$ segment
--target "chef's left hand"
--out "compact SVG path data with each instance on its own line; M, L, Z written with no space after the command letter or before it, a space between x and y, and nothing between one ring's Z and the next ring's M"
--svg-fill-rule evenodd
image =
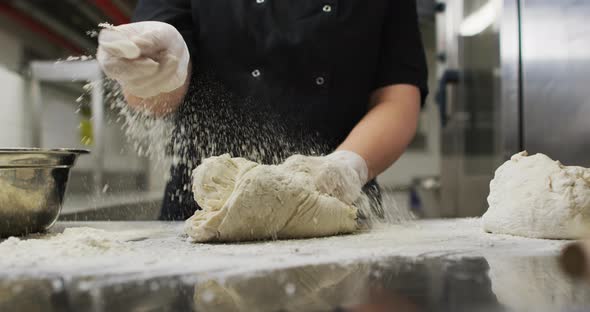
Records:
M313 172L315 183L319 191L335 197L348 204L352 204L361 196L362 188L366 184L368 177L368 167L366 161L359 155L351 151L342 150L333 153L324 157L320 157L322 164L317 172Z

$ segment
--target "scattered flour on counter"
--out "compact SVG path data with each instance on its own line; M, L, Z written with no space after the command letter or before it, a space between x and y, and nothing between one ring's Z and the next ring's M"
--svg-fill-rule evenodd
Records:
M254 273L267 270L329 263L346 264L361 261L376 261L394 256L409 257L519 256L530 255L555 255L566 242L532 239L502 235L491 235L481 231L479 219L461 219L457 220L419 221L400 225L389 225L356 235L338 236L324 238L236 244L194 244L181 234L184 226L180 223L142 222L119 225L115 222L74 224L60 223L58 227L65 224L68 228L61 234L51 234L23 239L10 238L0 244L0 277L21 276L58 276L64 278L92 276L113 276L118 278L135 277L145 278L177 274L182 276L209 275L221 276L235 274ZM126 227L135 229L125 231L117 230ZM83 224L85 228L75 228Z
M66 228L63 233L49 235L45 237L39 236L39 238L21 239L14 237L9 238L0 244L0 254L10 254L10 257L23 259L29 258L33 261L38 261L57 259L64 257L96 256L111 252L124 252L131 251L133 246L125 243L128 240L132 240L140 234L132 231L112 232L98 229L80 227L80 228Z

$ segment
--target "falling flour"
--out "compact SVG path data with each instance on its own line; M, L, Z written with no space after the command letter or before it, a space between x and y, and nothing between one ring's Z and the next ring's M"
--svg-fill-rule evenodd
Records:
M102 82L105 93L105 99L112 111L116 112L129 143L139 155L149 157L155 166L167 168L172 164L175 175L187 177L184 184L172 194L167 194L180 202L192 200L190 175L203 159L228 153L235 157L242 157L266 165L279 164L289 157L296 154L309 155L323 155L331 152L340 140L327 141L315 130L301 124L299 120L292 120L283 115L276 113L275 103L262 105L254 95L238 95L230 90L211 70L199 67L194 69L191 83L188 92L178 110L163 116L156 116L146 109L128 107L119 84L115 80L106 79ZM382 205L392 209L384 209L386 216L379 216L383 220L398 221L411 219L412 215L406 210L400 210L391 197L383 195ZM101 23L99 29L116 29L113 25ZM85 92L90 95L95 82L85 86ZM374 217L369 212L365 217L370 220ZM96 36L98 32L94 31L89 35Z
M171 164L183 175L188 178L181 194L174 194L180 200L187 200L192 197L190 179L191 173L203 159L228 153L235 157L243 157L253 161L265 164L279 164L292 155L296 154L315 155L330 152L328 145L316 139L315 134L305 135L287 130L282 123L280 118L270 113L271 109L261 107L248 97L239 97L228 91L226 87L211 75L204 72L193 73L193 80L185 99L177 111L165 116L156 116L145 110L130 108L126 103L119 87L115 81L107 80L108 100L113 110L118 111L126 137L140 155L147 156L154 160L156 164L164 166Z

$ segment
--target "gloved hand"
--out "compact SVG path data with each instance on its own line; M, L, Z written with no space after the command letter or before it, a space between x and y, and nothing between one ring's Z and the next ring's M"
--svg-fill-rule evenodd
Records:
M362 188L367 182L368 176L368 167L366 161L359 155L351 151L337 151L329 155L320 158L322 165L317 168L317 172L313 173L316 186L320 192L333 196L350 205L361 196Z
M106 75L118 81L126 91L137 97L146 98L173 91L183 86L187 78L190 56L188 48L182 36L173 26L165 22L145 22L133 23L104 29L100 32L97 59Z
M359 155L350 151L337 151L329 155L321 157L295 155L287 159L283 165L291 170L305 172L312 176L314 184L319 192L332 196L344 202L349 205L353 203L361 196L362 188L366 183L368 178L368 167L365 160Z

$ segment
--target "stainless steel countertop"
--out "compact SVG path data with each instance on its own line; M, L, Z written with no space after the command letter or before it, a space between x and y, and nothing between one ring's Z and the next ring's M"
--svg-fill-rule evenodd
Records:
M367 304L379 305L387 311L398 309L403 311L503 311L503 305L518 310L534 307L539 311L561 311L590 306L590 287L567 279L557 267L555 256L566 242L518 238L481 233L477 219L421 221L377 229L369 233L319 239L219 245L191 244L182 234L182 223L136 222L114 222L60 223L51 231L56 232L80 226L102 229L110 233L131 229L135 231L130 240L133 248L123 252L113 260L99 253L93 256L95 263L75 269L77 259L65 259L72 265L47 264L36 267L22 258L23 264L7 267L0 258L0 311L30 310L40 306L46 311L78 310L101 311L157 310L192 311L335 311L339 308L355 307L359 311L369 311ZM155 257L142 262L133 256L137 252L146 257Z

